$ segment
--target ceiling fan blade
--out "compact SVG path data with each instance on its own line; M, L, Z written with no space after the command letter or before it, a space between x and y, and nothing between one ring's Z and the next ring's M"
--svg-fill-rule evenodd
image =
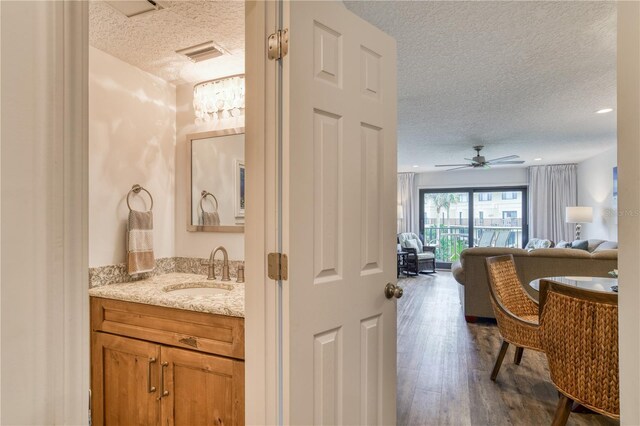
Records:
M502 161L494 162L496 161L491 162L487 162L492 165L511 164L522 164L526 162L522 160L517 160L515 161Z
M505 160L509 160L517 158L519 158L519 156L517 155L508 155L510 156L501 157L489 160L486 162L493 162Z
M467 167L472 166L469 164L442 164L438 165L435 165L435 167L457 167L462 166Z
M474 167L470 165L465 165L463 166L457 167L450 169L444 170L446 171L450 171L457 170L465 168Z

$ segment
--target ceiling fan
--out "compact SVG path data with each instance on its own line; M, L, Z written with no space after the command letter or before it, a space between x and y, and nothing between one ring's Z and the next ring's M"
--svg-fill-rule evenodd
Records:
M516 155L511 155L490 160L485 160L484 156L480 155L480 151L485 147L481 145L472 147L478 154L472 158L465 158L465 160L471 161L471 163L463 164L445 164L435 165L435 167L453 167L445 171L456 170L466 168L491 168L489 166L515 164L523 164L525 161L520 160L512 161L520 156Z

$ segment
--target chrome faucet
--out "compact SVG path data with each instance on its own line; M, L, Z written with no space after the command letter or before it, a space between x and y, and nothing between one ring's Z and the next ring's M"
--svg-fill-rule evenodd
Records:
M203 262L202 265L208 266L208 273L207 280L216 280L214 265L215 256L218 251L222 251L223 255L223 259L222 276L221 281L230 281L228 254L226 250L223 246L218 246L211 252L210 257L208 262Z

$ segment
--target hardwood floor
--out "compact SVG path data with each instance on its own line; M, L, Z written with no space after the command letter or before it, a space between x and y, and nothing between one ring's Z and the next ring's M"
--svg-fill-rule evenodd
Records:
M464 319L458 296L458 285L449 272L439 272L433 275L404 278L398 282L404 289L404 295L398 302L398 395L397 399L398 425L550 425L558 402L557 391L550 381L545 355L525 349L520 366L514 365L514 347L509 348L496 382L490 381L490 374L502 341L496 324L467 324ZM571 413L567 425L616 425L620 423L600 415Z

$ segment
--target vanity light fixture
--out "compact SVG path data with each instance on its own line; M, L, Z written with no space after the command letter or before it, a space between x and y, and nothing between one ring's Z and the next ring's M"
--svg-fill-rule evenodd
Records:
M206 122L233 117L237 117L243 114L245 106L245 74L239 74L232 76L198 83L194 86L193 93L193 104L196 117L196 123L201 122Z

